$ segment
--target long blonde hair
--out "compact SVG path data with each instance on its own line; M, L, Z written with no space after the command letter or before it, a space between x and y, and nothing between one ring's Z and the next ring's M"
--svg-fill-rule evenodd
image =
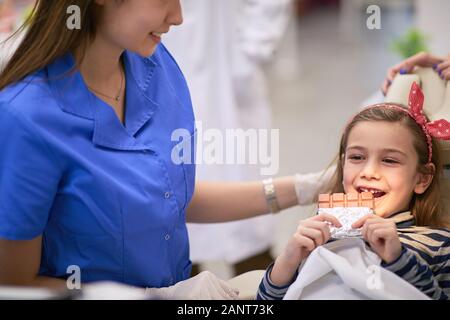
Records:
M431 184L423 194L414 194L409 206L409 209L415 218L416 225L420 226L441 227L448 227L448 219L444 214L444 209L443 200L441 192L442 167L441 158L441 148L440 143L434 139L432 141L432 162L435 167L435 171L431 173L426 165L428 161L428 147L426 138L421 128L406 112L381 105L364 109L353 118L346 127L341 138L339 150L336 160L337 164L336 171L331 182L330 187L331 192L344 192L342 183L343 179L343 171L345 159L345 153L350 132L358 123L366 121L381 121L395 123L400 123L406 127L412 134L414 138L413 144L419 158L417 170L422 173L427 174L433 174L433 178ZM397 105L399 107L405 108L405 106Z
M0 75L0 90L24 78L51 63L58 58L69 52L77 55L77 62L81 61L91 41L95 38L97 30L97 25L101 12L100 7L92 0L37 0L30 16L14 35L9 40L21 32L26 32L19 46L3 70ZM81 29L70 30L66 25L68 17L67 11L68 7L74 5L80 7Z

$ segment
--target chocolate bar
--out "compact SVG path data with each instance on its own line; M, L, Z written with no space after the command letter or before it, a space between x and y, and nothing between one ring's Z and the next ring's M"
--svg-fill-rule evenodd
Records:
M334 216L339 220L343 227L338 228L330 225L330 231L332 239L340 239L350 237L362 237L360 229L353 229L351 225L364 216L370 214L374 214L374 198L372 193L368 192L361 193L352 193L346 194L342 193L326 194L320 194L319 196L318 209L317 214L326 213Z
M318 204L319 208L324 208L347 207L367 207L373 209L374 207L374 198L372 192L365 192L361 193L352 193L346 194L342 193L326 194L319 194L319 200Z

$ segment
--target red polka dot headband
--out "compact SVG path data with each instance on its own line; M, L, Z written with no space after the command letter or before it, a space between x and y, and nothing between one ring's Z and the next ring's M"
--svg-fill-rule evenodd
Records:
M432 137L441 140L450 140L450 122L444 119L428 122L423 112L424 96L420 87L415 81L411 87L409 96L408 109L403 108L397 105L388 103L378 104L370 106L366 109L377 107L392 108L406 113L420 126L426 137L428 149L428 163L432 163Z

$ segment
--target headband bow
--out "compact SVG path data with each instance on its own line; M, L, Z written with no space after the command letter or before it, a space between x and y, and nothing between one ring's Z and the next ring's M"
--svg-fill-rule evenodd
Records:
M420 87L416 82L413 82L410 92L409 96L408 109L401 108L395 105L388 104L384 106L397 109L407 113L422 129L425 135L427 140L428 152L428 163L431 163L432 159L432 137L442 140L450 140L450 123L444 119L437 120L428 122L423 112L424 96Z
M450 123L444 119L428 122L426 118L423 114L423 110L424 96L419 86L415 81L412 85L409 97L409 113L414 120L421 126L424 131L426 135L430 135L432 137L443 140L450 140Z
M417 83L413 82L410 92L408 106L409 108L407 112L421 127L427 139L428 151L428 163L431 163L432 159L432 137L443 140L450 140L450 123L444 119L437 120L429 122L428 123L423 111L424 96L421 89Z
M420 87L416 82L413 82L409 95L408 110L398 105L390 103L385 103L369 106L368 108L378 107L391 108L404 112L410 116L421 128L426 137L428 149L428 163L432 163L432 137L441 140L450 140L450 122L444 119L437 120L429 122L423 113L424 96Z

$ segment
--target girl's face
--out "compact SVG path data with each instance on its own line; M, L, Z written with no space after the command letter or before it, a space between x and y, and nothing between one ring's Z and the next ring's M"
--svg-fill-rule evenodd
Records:
M182 24L182 13L180 4L180 0L96 0L96 3L102 6L102 20L99 25L99 34L107 41L121 50L126 49L137 53L145 57L150 56L155 50L163 34L168 32L171 26Z
M364 121L355 125L349 134L345 153L343 177L343 185L346 193L371 191L375 199L375 211L377 215L386 218L398 212L407 211L414 193L420 194L425 192L431 182L432 176L418 173L418 156L413 144L413 134L401 123L393 123L382 121Z

